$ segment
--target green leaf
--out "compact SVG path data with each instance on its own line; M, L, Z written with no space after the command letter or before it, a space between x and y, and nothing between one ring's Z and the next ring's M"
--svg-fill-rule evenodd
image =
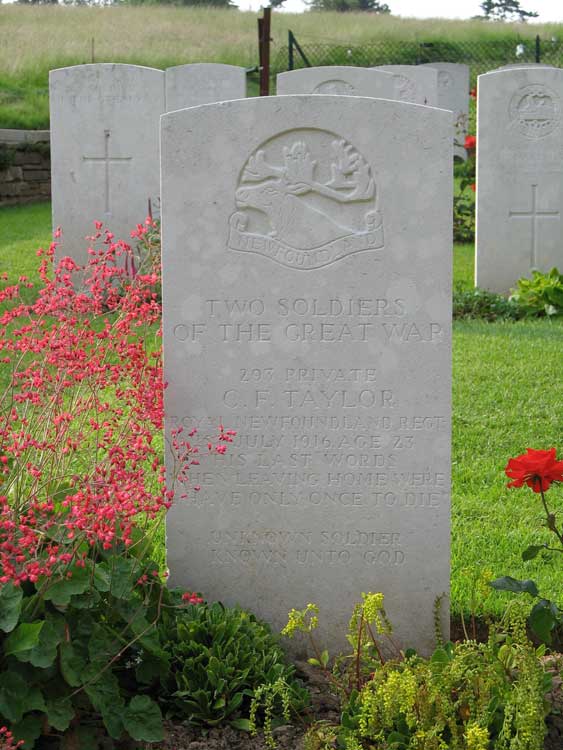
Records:
M544 643L551 643L551 633L557 625L559 621L559 613L557 607L553 603L548 600L542 599L533 607L529 618L530 626L534 632Z
M29 714L20 721L12 725L12 731L16 740L22 740L25 742L22 746L23 750L32 750L37 739L41 736L43 725L43 717L32 714Z
M321 662L323 667L327 667L329 660L329 654L328 650L324 650L321 654Z
M119 683L115 674L108 669L101 673L102 664L91 664L86 669L84 675L84 689L93 706L101 715L107 730L112 738L119 739L123 730L123 720L124 702L120 692Z
M251 727L249 719L239 718L229 722L232 727L239 730L249 732L251 731Z
M16 673L12 671L7 671L0 674L0 713L6 719L11 722L19 722L25 713L34 710L41 711L45 711L45 705L43 697L40 690L35 686L30 686L26 680Z
M99 563L94 565L93 582L96 589L101 592L107 592L110 590L111 580L111 573L107 562Z
M442 668L450 662L450 658L446 650L439 648L434 651L431 657L430 663L439 667Z
M35 647L39 642L40 633L46 621L40 621L31 623L21 623L8 637L4 645L4 651L6 655L17 655L23 652L28 651Z
M85 592L90 585L90 571L85 568L74 567L72 571L72 577L57 581L49 586L43 595L44 599L48 601L52 601L56 606L65 606L69 604L72 596L76 594L81 594Z
M76 651L72 643L67 641L63 641L60 646L60 664L62 676L69 686L76 687L82 685L86 664L84 660Z
M537 597L539 593L535 582L529 579L523 580L518 580L509 576L505 576L491 581L489 585L496 590L503 591L508 591L514 593L526 593L533 597Z
M21 609L23 594L21 587L16 587L10 582L3 585L0 591L0 630L9 633L14 629L18 621Z
M140 570L140 566L137 560L123 557L114 557L108 563L111 577L110 588L110 593L117 598L127 599L130 595L133 587L134 579L136 581Z
M123 720L125 729L134 740L148 742L158 742L162 740L164 736L162 724L162 716L159 706L151 699L147 696L138 696L133 698L124 713Z
M59 731L65 731L69 726L75 714L75 710L72 704L70 697L64 697L46 701L46 711L49 724Z
M318 659L311 657L312 658L308 658L307 661L310 665L318 667L322 666L321 665Z
M107 663L119 652L121 645L115 634L101 624L97 624L94 628L92 635L88 643L88 650L91 663L98 662Z
M16 657L23 662L29 662L34 666L42 668L47 668L53 664L57 655L57 647L64 637L64 620L61 618L53 618L45 621L39 637L39 641L32 649L16 654Z
M403 748L407 747L408 738L401 734L393 730L387 737L387 743L389 747L397 749Z
M532 559L536 557L541 550L545 548L544 545L529 545L522 553L522 560L527 561Z

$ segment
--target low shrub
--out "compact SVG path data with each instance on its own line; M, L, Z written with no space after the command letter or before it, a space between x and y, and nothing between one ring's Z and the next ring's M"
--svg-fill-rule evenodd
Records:
M226 722L237 728L248 729L248 720L240 717L248 714L251 702L259 688L282 682L286 685L290 707L299 712L307 705L308 694L294 676L295 668L288 664L283 650L267 625L239 607L230 608L218 603L190 607L178 614L174 611L170 617L165 610L159 628L159 634L168 663L166 674L161 674L159 694L162 705L167 715L186 720L194 724L211 726ZM283 708L281 698L272 709L274 715L281 714ZM141 663L146 666L145 653L140 653Z
M470 319L477 318L489 321L504 320L517 320L524 317L525 313L515 299L508 299L502 295L477 288L469 289L458 286L454 289L453 300L453 319Z
M319 652L312 635L316 625L316 608L312 605L300 612L292 611L286 632L289 636L300 630L310 636L316 654L312 662L323 669L344 701L340 724L331 728L326 722L309 730L305 744L306 750L332 750L335 746L348 750L505 750L541 750L545 733L546 702L543 697L551 687L551 678L542 667L543 646L536 651L526 636L525 615L520 607L511 606L500 624L485 644L472 641L440 644L430 658L423 658L411 650L401 652L393 642L392 629L383 607L383 594L368 593L355 609L350 624L348 639L355 650L350 657L337 662L331 671L327 652Z
M532 279L522 278L518 280L516 289L511 290L510 301L518 306L524 315L529 317L542 316L554 316L563 314L563 274L559 273L558 268L554 268L546 274L536 270L532 271Z

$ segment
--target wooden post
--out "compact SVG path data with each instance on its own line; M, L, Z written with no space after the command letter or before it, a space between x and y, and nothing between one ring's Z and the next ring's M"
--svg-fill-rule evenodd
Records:
M263 18L258 19L259 51L260 79L260 96L269 96L270 64L270 40L271 18L271 7L263 8Z

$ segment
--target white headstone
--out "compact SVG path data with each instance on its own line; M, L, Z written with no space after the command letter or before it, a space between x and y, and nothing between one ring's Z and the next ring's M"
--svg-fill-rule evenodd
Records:
M393 74L396 81L396 98L402 101L433 106L438 106L438 72L428 67L411 65L385 65L372 68L372 70L382 70Z
M554 267L563 268L563 131L562 124L563 70L552 68L515 68L479 76L478 84L476 286L498 292L507 292L521 276L529 276L532 268L547 271Z
M463 64L443 62L426 63L421 67L429 67L438 70L438 97L437 106L454 112L454 155L466 160L467 156L464 144L468 130L469 116L469 105L470 71L469 66Z
M555 67L550 65L540 63L528 62L521 62L519 63L508 64L495 69L495 71L515 69L516 68L550 68Z
M427 652L434 646L433 599L449 589L450 378L452 146L450 112L385 100L337 96L286 96L227 102L168 114L162 118L163 321L167 427L198 428L204 443L221 422L238 433L226 456L215 455L192 469L191 482L202 486L176 502L168 516L167 543L172 585L195 586L211 599L243 604L280 629L290 609L315 602L321 607L321 641L334 651L346 647L345 633L353 604L367 591L383 591L400 640Z
M236 66L210 63L188 64L166 69L166 111L170 112L179 109L227 100L246 98L246 72L244 68Z
M276 91L278 95L301 94L345 95L366 96L377 98L396 99L396 80L391 74L366 68L349 66L321 66L294 70L278 74Z
M101 221L120 239L128 240L132 229L147 216L149 198L155 205L159 195L159 117L164 111L164 71L140 66L107 63L75 66L50 71L51 158L53 227L62 227L62 237L57 256L70 255L80 264L86 261L88 244L84 238L94 233L94 221Z

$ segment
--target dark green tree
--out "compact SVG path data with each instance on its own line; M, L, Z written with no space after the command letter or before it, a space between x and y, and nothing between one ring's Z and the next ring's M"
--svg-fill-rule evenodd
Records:
M525 22L530 18L536 18L539 14L534 11L528 11L521 8L519 0L484 0L480 6L483 13L483 17L489 20L512 21L518 21Z
M319 10L343 12L362 11L377 14L391 14L390 6L385 3L379 2L379 0L311 0L307 3L312 10Z

